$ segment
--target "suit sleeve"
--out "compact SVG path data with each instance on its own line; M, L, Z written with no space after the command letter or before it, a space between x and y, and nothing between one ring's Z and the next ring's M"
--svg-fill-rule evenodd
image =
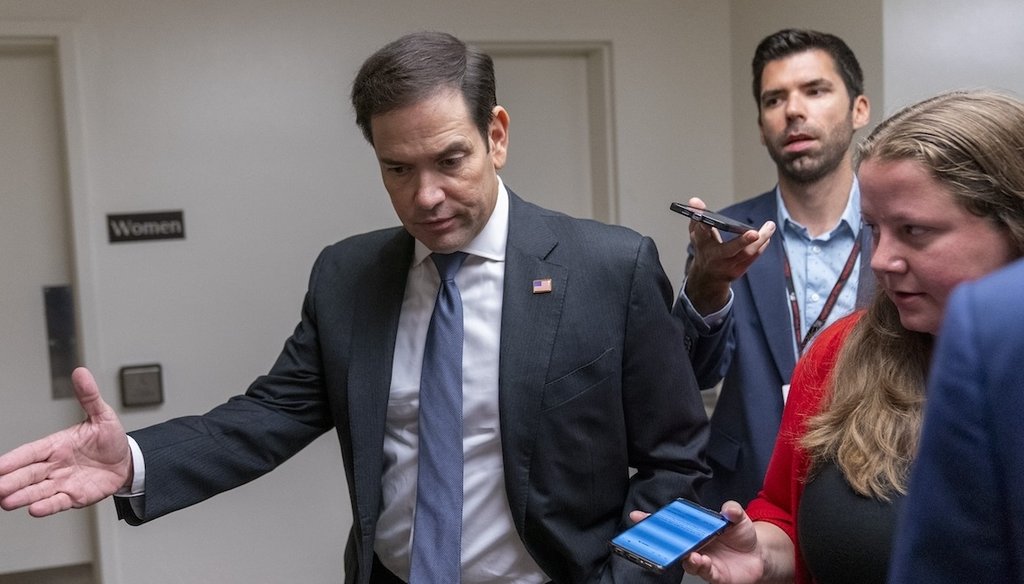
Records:
M637 470L630 479L629 492L623 508L623 528L631 523L626 516L633 510L653 511L677 496L697 501L696 487L709 476L704 456L708 433L707 418L689 360L679 355L683 337L682 323L671 315L672 289L660 263L654 243L645 237L638 253L630 295L628 323L624 342L623 395L630 466ZM682 575L681 570L658 576L647 573L617 556L612 559L611 577L602 580L613 582L678 582Z
M1013 581L1008 555L1002 552L1013 538L999 527L1007 520L1006 497L997 480L1001 472L990 429L996 426L986 394L986 386L991 373L983 362L987 336L1005 341L998 332L985 334L977 327L983 309L972 304L971 287L957 292L952 297L935 353L927 396L920 450L912 472L909 491L896 541L890 582L974 581L1001 582Z
M202 416L188 416L174 419L130 433L139 445L146 462L146 485L141 504L132 505L128 498L115 498L118 516L134 526L202 501L221 492L234 488L265 474L292 456L332 426L320 370L320 353L313 296L322 255L313 271L300 322L269 374L256 380L244 395L236 396Z
M623 380L631 464L639 472L633 477L634 489L642 491L641 486L646 482L658 483L661 475L672 476L670 483L679 485L673 496L696 497L696 485L707 478L708 470L703 461L708 432L707 418L689 359L678 359L678 351L683 334L681 323L670 315L667 309L671 302L671 287L663 271L653 242L645 237L639 252L632 286L624 350ZM646 500L639 495L636 502L649 509L667 501ZM669 410L675 415L664 415Z
M724 377L732 363L732 357L736 346L734 334L734 313L731 309L726 313L723 321L711 328L687 306L688 302L684 295L684 286L681 287L672 310L675 317L682 323L685 337L684 345L692 365L700 389L708 389L716 386ZM688 248L687 271L694 258L694 250L692 245Z

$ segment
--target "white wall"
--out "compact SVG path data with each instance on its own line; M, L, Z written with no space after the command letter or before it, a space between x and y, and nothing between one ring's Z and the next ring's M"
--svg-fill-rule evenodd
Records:
M321 247L354 232L396 223L379 180L372 155L355 127L347 100L351 78L363 58L389 40L411 30L437 27L473 39L611 41L621 222L655 236L674 282L679 280L686 228L666 207L681 191L718 192L731 182L730 84L727 4L700 0L588 1L403 0L394 2L319 0L0 0L0 21L69 21L76 34L81 121L82 177L79 245L86 357L109 401L117 403L116 370L124 365L159 361L164 367L165 403L157 408L121 412L126 426L133 429L174 416L202 412L245 388L254 376L266 371L295 324L310 264ZM98 507L99 553L105 583L338 581L350 513L334 435L323 438L275 473L233 492L136 529L115 521L110 503ZM106 243L106 213L184 209L187 240L113 245Z
M1017 0L886 0L884 12L885 82L886 92L885 113L890 114L904 106L945 90L985 87L1013 92L1024 99L1024 2Z

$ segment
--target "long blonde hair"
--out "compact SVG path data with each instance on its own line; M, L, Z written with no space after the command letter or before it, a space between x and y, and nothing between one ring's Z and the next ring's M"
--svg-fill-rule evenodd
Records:
M895 494L905 494L909 469L917 449L933 336L903 328L897 309L880 289L844 343L828 383L826 403L822 412L810 418L801 444L810 458L810 477L826 463L834 462L857 493L887 501ZM1019 255L1024 255L1024 104L1018 99L991 90L948 92L907 107L880 124L857 149L858 163L870 159L890 161L909 160L919 162L952 193L955 201L974 214L991 220L1013 242Z

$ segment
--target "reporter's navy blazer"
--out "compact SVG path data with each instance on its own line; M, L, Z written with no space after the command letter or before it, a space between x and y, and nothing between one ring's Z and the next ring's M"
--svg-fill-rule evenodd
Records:
M708 426L689 361L679 356L683 338L682 324L671 316L672 289L663 271L653 241L627 229L569 217L529 204L510 193L509 235L506 255L499 369L499 410L506 490L516 529L531 555L554 582L679 582L679 570L656 576L609 555L608 540L628 524L627 513L634 509L653 510L674 497L694 498L696 486L708 474L703 458ZM351 237L325 249L314 264L300 322L270 372L253 383L244 396L235 397L203 416L181 418L132 433L146 459L146 494L141 518L121 499L118 513L132 524L147 521L245 483L269 471L333 426L341 445L354 521L346 552L346 582L368 582L372 563L374 535L381 504L382 449L395 338L414 241L401 227ZM533 294L533 279L552 278L551 293Z
M707 390L722 381L721 391L713 413L707 454L713 477L701 487L700 496L705 505L718 510L724 501L732 499L746 505L760 490L777 435L784 405L781 387L789 383L795 365L794 336L784 272L784 250L780 231L776 233L765 251L733 285L733 307L722 326L712 334L703 334L695 328L679 300L673 310L686 328L686 344L700 387ZM779 216L776 196L773 190L723 209L722 214L757 227L769 220L777 222ZM871 237L868 230L861 229L862 249L858 277L858 305L864 305L874 288L874 278L870 269ZM691 245L688 266L694 252Z

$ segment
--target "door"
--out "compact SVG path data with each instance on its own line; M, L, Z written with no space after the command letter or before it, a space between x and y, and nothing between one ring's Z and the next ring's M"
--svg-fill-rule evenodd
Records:
M67 391L67 379L51 376L51 349L68 342L48 338L45 298L47 288L71 284L72 263L69 209L56 46L52 41L28 38L0 38L0 178L0 310L0 373L0 452L80 421L82 415L75 399L56 399L53 394ZM0 516L0 574L91 563L92 511L75 510L44 519L31 518L23 509ZM74 342L63 347L75 353ZM73 310L69 315L72 329L75 321Z
M615 167L612 130L609 47L600 43L484 43L477 44L494 59L498 103L506 107L510 116L510 140L508 161L500 174L509 188L530 202L577 217L613 222L617 220L615 197Z

